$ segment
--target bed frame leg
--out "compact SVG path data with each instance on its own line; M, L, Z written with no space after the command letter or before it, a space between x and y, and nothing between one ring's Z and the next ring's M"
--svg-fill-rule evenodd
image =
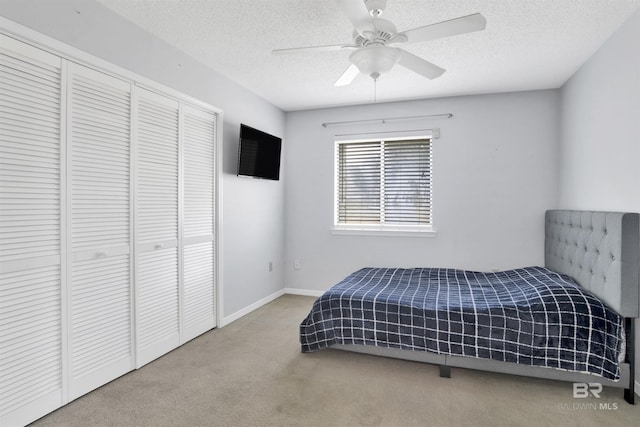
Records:
M631 404L635 404L635 322L633 318L625 318L625 323L627 339L627 361L630 365L630 373L629 388L624 390L624 397L627 402Z
M443 378L450 378L451 376L451 368L448 366L443 365L439 365L440 373L440 377Z

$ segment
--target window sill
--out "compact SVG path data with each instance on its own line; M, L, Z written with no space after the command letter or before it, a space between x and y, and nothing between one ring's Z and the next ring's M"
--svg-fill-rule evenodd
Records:
M436 237L437 233L435 229L431 227L413 227L391 226L382 227L352 226L333 226L331 229L331 234L338 235L353 235L376 236L384 236L425 237Z

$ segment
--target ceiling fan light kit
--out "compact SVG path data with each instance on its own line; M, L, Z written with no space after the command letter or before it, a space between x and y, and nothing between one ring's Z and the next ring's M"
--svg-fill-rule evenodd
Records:
M381 74L389 72L400 59L401 53L400 49L385 46L375 45L364 47L354 51L349 57L351 63L355 65L360 72L371 77L375 80L379 78Z
M420 42L472 32L484 30L486 26L486 19L478 13L449 20L401 32L397 31L396 27L391 21L380 18L387 5L387 0L335 0L354 27L352 44L306 47L274 50L273 54L284 54L305 53L323 51L354 50L349 57L351 64L333 85L338 86L348 85L361 73L377 80L381 74L387 73L397 64L429 79L437 78L446 70L413 54L395 45Z

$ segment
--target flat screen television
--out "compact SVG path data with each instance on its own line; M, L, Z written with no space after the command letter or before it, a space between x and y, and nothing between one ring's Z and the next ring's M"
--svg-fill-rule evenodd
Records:
M244 176L274 180L279 180L281 145L281 138L266 133L243 124L241 124L238 158L238 176Z

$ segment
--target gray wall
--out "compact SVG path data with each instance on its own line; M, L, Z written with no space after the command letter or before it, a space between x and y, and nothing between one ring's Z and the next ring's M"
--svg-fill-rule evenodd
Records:
M559 186L560 190L559 207L569 209L606 210L640 212L640 9L578 70L562 88L562 118L559 172ZM636 366L640 366L640 319L636 323ZM640 384L640 368L636 373L636 382Z
M222 180L223 188L223 222L222 229L224 244L222 251L224 267L222 281L223 288L224 318L282 289L284 241L283 216L284 181L262 181L236 177L237 147L240 121L281 137L284 132L284 113L269 103L125 20L93 0L2 0L1 13L4 17L107 61L222 109L224 113L223 135L224 161ZM274 271L270 273L268 269L269 260L274 263Z
M438 266L478 270L503 269L543 264L544 211L557 203L557 155L560 107L558 90L447 98L294 112L287 113L285 134L287 141L285 214L286 214L285 283L287 287L318 291L326 289L352 271L365 266ZM375 118L411 116L453 112L453 119L428 120L421 122L394 122L379 126L377 130L391 131L438 127L442 136L433 145L434 217L437 237L344 236L332 234L334 173L334 134L372 131L371 127L351 126L324 128L321 123ZM293 270L294 259L300 259L301 269Z

